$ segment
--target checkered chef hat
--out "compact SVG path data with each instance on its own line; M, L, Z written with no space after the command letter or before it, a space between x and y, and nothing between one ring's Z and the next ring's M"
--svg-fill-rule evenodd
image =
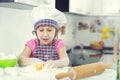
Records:
M44 5L40 6L33 8L32 14L33 16L34 31L40 26L50 26L54 27L58 29L63 26L65 25L66 21L66 19L64 13L61 12L55 8L49 5Z

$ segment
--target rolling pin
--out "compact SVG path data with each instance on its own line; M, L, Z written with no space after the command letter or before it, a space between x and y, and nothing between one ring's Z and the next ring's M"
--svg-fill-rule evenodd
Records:
M95 62L97 63L92 63L78 66L72 67L65 73L59 73L55 75L56 79L58 79L58 80L63 78L68 77L72 80L78 80L79 79L88 77L100 74L104 72L105 70L106 69L111 67L111 64L104 64L100 62Z

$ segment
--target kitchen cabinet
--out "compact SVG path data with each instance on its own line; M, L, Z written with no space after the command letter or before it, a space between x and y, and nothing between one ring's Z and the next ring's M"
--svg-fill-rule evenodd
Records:
M51 5L51 6L55 7L55 0L0 0L0 7L14 8L17 9L28 10L32 10L33 8L34 7L45 4L47 5Z
M120 0L102 0L102 14L105 15L112 15L119 14L120 12Z
M58 9L64 12L70 12L79 14L92 15L98 15L96 16L100 15L98 16L104 15L102 16L107 15L116 15L120 13L120 0L56 0L56 4L57 8Z
M112 15L110 16L115 15L119 15L120 13L120 0L70 0L69 5L69 12L71 12L80 14L84 14L98 16L103 16Z
M102 0L91 0L92 4L91 8L92 6L92 10L91 15L101 15L102 11Z
M92 10L92 6L91 8L92 4L91 0L70 0L69 5L69 12L81 14L88 14L86 15L91 14Z
M55 7L61 11L65 12L69 12L74 13L86 15L101 15L99 16L104 15L102 16L107 15L118 15L120 12L120 0L0 0L0 7L15 8L20 9L24 9L31 10L33 7L38 6L42 4L46 4L51 5L54 7Z
M15 0L15 2L18 2L28 4L38 6L42 4L46 4L51 5L54 7L55 7L55 0Z
M120 12L120 0L94 0L92 1L93 3L92 10L92 14L90 15L97 15L101 16L102 14L102 16L113 15L118 15Z
M0 2L15 2L27 4L32 5L38 6L42 4L49 4L55 7L55 0L0 0Z

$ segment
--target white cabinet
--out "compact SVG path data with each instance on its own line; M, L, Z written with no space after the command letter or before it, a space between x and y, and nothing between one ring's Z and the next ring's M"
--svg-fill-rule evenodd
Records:
M105 16L112 15L110 16L114 15L118 15L120 12L120 0L93 0L93 5L92 9L93 7L92 15L95 15L102 16L100 15Z
M69 12L80 14L87 15L101 16L112 15L116 15L120 14L120 0L68 0L69 2ZM65 0L61 0L63 1ZM62 4L61 5L62 7Z
M51 5L54 7L55 7L55 0L15 0L15 2L18 2L26 4L38 6L42 4L46 4Z
M85 0L86 2L86 8L85 6L86 13L91 14L92 12L92 10L93 0Z
M51 5L51 6L55 7L55 0L0 0L0 7L14 8L17 9L28 10L32 10L33 8L34 7L45 4L47 5Z
M102 14L105 15L112 15L119 14L120 12L120 0L102 0Z
M92 14L90 15L101 15L102 11L102 0L92 0Z
M69 12L71 12L81 14L91 14L92 8L91 6L92 4L91 0L70 0L69 3Z

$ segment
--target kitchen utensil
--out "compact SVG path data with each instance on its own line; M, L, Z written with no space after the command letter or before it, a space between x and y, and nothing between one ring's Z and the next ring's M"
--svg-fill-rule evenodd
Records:
M110 68L111 66L111 64L104 64L100 62L96 62L96 63L87 64L79 66L73 67L68 70L68 72L64 73L59 73L55 75L56 79L60 79L63 78L68 77L72 80L77 80L83 78L92 76L100 74L104 72L106 68Z
M17 57L13 57L15 58L0 58L0 67L3 68L10 67L14 67L17 63Z

